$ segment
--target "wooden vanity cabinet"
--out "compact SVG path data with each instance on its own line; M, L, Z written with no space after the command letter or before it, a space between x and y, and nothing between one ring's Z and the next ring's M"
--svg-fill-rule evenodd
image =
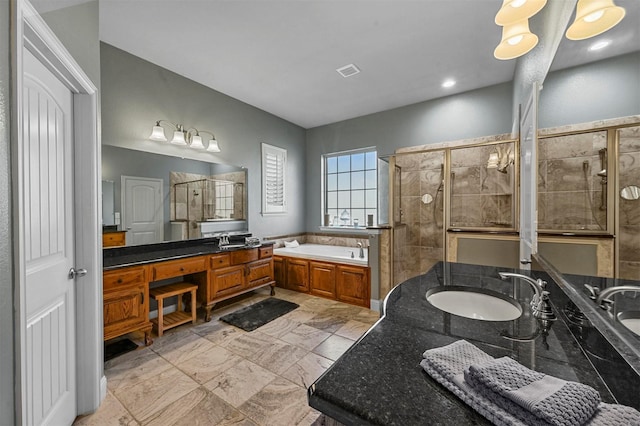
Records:
M126 246L126 231L114 231L112 232L104 232L102 235L103 247L109 247Z
M140 330L144 332L146 345L150 345L152 341L151 334L152 323L148 319L149 313L148 272L146 266L123 268L104 272L103 279L103 306L104 340L108 340L131 332Z
M303 292L309 292L309 263L307 260L295 258L287 258L285 263L286 277L286 288L291 290Z
M336 295L336 275L337 265L323 262L309 261L310 281L310 293L314 295L335 299Z
M355 266L338 265L337 269L336 290L336 296L337 300L366 307L370 307L370 295L369 272L368 268L364 268Z
M369 268L365 266L350 265L331 262L310 260L286 256L275 256L274 261L275 278L278 286L295 291L303 292L343 302L366 307L370 307L370 281Z

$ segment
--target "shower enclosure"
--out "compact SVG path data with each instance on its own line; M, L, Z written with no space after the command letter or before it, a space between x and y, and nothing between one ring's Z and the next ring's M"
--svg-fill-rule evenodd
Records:
M618 274L620 278L640 280L640 126L636 126L617 130L618 152L619 157L617 162L619 178L616 205L619 213L617 246L618 260Z

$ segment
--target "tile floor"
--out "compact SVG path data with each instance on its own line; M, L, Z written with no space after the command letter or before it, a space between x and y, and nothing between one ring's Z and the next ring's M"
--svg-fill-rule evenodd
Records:
M115 358L104 365L108 383L108 394L96 413L76 419L75 425L240 425L244 426L267 425L311 425L321 414L307 405L306 389L379 318L378 312L283 289L276 289L276 297L298 303L300 307L250 333L217 320L221 316L269 297L268 290L259 290L228 305L214 310L211 322L184 325L168 331L161 337L155 337L153 344Z

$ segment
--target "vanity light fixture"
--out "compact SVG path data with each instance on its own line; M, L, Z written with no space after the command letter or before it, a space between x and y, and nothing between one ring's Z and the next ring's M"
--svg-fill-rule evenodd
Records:
M502 6L496 15L495 19L495 23L501 26L505 26L524 19L528 19L540 11L544 7L548 0L504 0Z
M616 26L624 17L626 13L625 9L614 4L613 0L579 0L577 4L575 20L568 29L566 33L566 37L571 40L581 40L596 36Z
M523 19L503 27L502 39L500 43L494 51L494 55L497 59L504 60L514 59L527 53L537 45L538 41L538 37L529 30L528 19Z
M214 134L208 131L191 128L187 130L180 124L175 124L166 120L158 120L153 127L152 132L148 139L155 141L164 142L168 140L165 134L164 127L160 124L165 123L170 124L174 129L173 137L170 143L181 146L188 146L194 149L205 150L205 147L200 133L205 133L211 135L206 151L211 152L221 152L217 141Z

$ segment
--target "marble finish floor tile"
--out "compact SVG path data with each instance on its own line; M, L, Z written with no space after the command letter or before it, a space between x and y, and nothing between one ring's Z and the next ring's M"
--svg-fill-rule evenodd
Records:
M221 343L220 345L237 354L243 357L248 357L268 346L273 341L273 337L262 333L258 331L252 331L232 340Z
M290 366L306 355L307 351L296 346L279 341L273 341L270 345L257 352L252 356L249 359L259 365L277 374L281 374Z
M342 327L348 320L344 318L335 316L328 314L320 313L309 320L304 322L305 324L312 327L329 333L333 333Z
M288 369L282 374L283 377L293 382L306 389L323 373L333 364L333 361L313 353L309 353Z
M121 388L140 383L165 371L172 368L173 365L148 348L131 352L122 356L105 363L105 375L107 379L107 386L109 390L115 391ZM133 356L134 352L137 357Z
M192 331L197 334L216 344L223 345L247 333L244 330L216 320L212 320L211 322L201 324L193 327Z
M313 350L313 352L319 355L332 360L335 361L348 349L355 343L354 341L341 336L333 335L327 339Z
M263 426L271 426L296 425L305 418L311 409L307 403L306 391L298 386L289 381L282 378L277 378L255 395L238 409L245 414L256 423Z
M203 387L199 387L173 402L146 419L144 425L154 426L185 425L183 426L198 425L216 425L221 423L227 416L232 415L235 410L228 404L220 398L213 394Z
M164 336L156 341L150 348L165 359L173 364L178 364L183 361L202 352L206 352L216 347L212 342L186 329L185 331Z
M244 296L215 310L212 321L205 323L201 318L196 325L187 324L170 330L161 337L156 337L153 345L123 355L104 364L110 392L100 408L94 415L77 418L77 425L193 425L197 424L246 426L283 425L311 425L321 414L307 405L306 389L379 318L377 312L306 294L277 288L277 297L297 303L300 307L250 333L219 321L218 317L262 300L268 296L268 290Z
M309 351L310 351L328 338L332 334L302 323L301 325L281 337L280 339L286 342L293 344Z
M348 339L355 340L359 339L363 334L372 327L368 324L354 320L350 320L334 333L336 335L348 338Z
M249 399L277 377L277 376L264 368L247 360L243 360L204 385L205 387L213 393L234 407L238 407Z
M198 387L198 384L182 372L175 368L171 368L143 382L130 386L116 390L114 394L136 419L143 422L155 413Z
M199 384L204 384L210 380L221 374L241 361L241 357L220 346L216 346L208 352L201 353L182 362L178 367Z
M140 425L111 392L107 392L105 399L95 413L77 418L73 425L76 426L103 425L114 425L129 426Z

